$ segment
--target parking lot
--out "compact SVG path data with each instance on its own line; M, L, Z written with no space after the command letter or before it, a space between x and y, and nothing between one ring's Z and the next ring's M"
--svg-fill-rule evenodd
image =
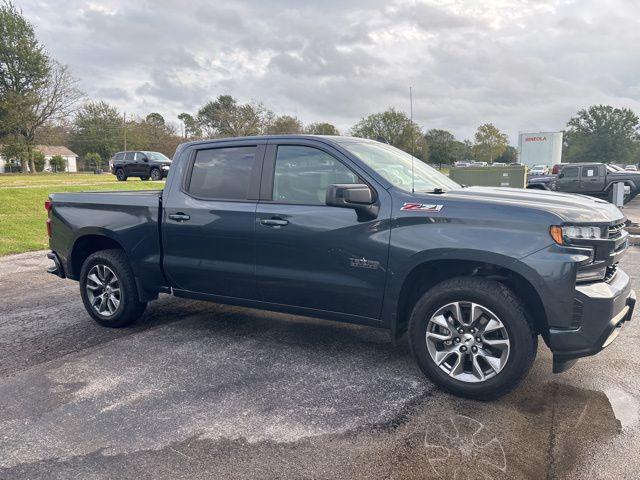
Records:
M393 347L385 331L293 316L177 299L166 295L151 305L139 327L120 330L102 329L88 319L80 300L77 283L43 273L47 262L42 252L0 257L0 479L27 478L475 478L635 478L640 466L640 362L634 353L640 340L638 316L612 346L594 358L584 359L565 374L551 375L551 356L542 344L534 368L520 389L499 401L486 403L458 399L438 391L418 373L405 343ZM632 247L622 266L633 275L636 290L640 287L640 248Z

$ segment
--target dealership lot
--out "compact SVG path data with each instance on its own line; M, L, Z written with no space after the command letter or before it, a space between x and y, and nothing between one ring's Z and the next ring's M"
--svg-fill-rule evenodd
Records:
M47 263L42 251L0 258L0 478L453 478L457 469L459 478L632 478L640 468L640 362L634 353L640 338L638 315L613 345L596 357L581 360L572 370L560 375L551 375L551 357L543 345L530 375L520 389L498 402L485 403L463 400L441 393L419 375L405 343L393 347L384 331L299 317L183 300L165 296L150 305L142 323L134 329L104 330L89 320L79 298L77 284L42 273ZM640 248L630 248L622 266L633 275L635 289L640 288Z

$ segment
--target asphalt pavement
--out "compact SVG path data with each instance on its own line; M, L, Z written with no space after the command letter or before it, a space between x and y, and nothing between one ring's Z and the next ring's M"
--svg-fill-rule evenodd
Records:
M150 305L138 327L116 330L101 328L91 321L82 306L77 283L47 275L43 251L0 258L0 479L85 479L272 478L391 479L637 478L640 471L640 355L640 322L637 315L609 348L560 375L551 374L551 356L542 341L534 368L519 390L498 401L487 403L464 400L443 393L421 376L410 356L406 342L394 347L385 331L313 319L179 299L165 295ZM636 290L640 290L640 248L630 248L622 267L632 275Z

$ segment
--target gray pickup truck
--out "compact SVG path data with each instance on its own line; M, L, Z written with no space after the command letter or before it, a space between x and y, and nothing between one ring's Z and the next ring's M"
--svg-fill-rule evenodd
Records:
M627 171L619 169L600 163L573 163L564 165L557 175L540 177L532 176L528 179L527 188L532 189L546 190L569 193L576 193L612 200L614 183L624 183L630 192L625 197L625 204L640 193L640 172Z
M46 202L53 274L79 281L81 297L90 316L101 325L119 328L134 322L160 293L388 328L396 342L406 333L413 356L425 376L454 394L481 399L495 398L513 389L531 368L540 335L553 353L554 372L564 371L579 357L595 354L612 342L632 315L635 299L628 276L618 265L628 245L622 212L605 201L561 193L502 188L464 188L438 172L389 145L358 138L302 136L267 136L186 143L178 147L163 191L58 193Z

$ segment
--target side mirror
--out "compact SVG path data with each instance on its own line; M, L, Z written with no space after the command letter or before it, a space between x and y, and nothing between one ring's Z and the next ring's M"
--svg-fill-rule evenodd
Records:
M345 208L350 208L355 210L360 221L371 220L378 216L379 207L375 202L375 196L373 191L365 184L335 184L328 187L326 195L326 205L331 206Z
M146 156L143 156L142 159L143 162L148 162L149 160L150 159Z

